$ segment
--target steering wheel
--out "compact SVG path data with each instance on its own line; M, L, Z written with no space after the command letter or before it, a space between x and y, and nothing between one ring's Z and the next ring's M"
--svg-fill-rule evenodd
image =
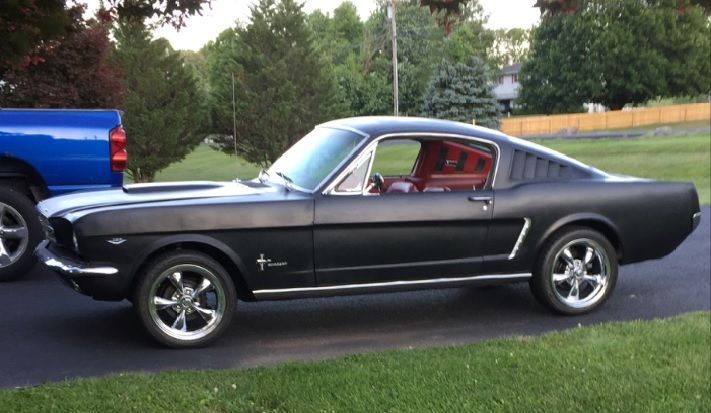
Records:
M379 173L377 172L372 175L371 179L371 183L372 187L376 188L379 193L383 190L385 182L383 176Z

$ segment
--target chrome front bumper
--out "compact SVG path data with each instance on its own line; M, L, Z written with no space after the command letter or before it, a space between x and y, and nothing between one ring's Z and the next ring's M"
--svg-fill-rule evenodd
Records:
M118 269L113 267L105 266L99 266L93 267L76 260L56 254L49 249L49 241L46 240L38 245L35 254L44 265L64 275L72 277L93 276L101 276L114 275L118 273Z

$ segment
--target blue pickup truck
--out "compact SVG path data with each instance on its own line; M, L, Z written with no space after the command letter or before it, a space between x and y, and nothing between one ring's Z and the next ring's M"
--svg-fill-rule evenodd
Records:
M0 282L18 278L33 264L33 249L44 237L34 205L45 198L81 190L107 189L121 186L125 167L127 163L126 136L121 124L120 113L116 110L34 110L0 109Z

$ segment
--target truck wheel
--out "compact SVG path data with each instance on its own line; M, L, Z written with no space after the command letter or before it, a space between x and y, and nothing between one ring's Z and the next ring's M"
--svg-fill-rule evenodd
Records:
M20 277L34 264L34 249L43 238L43 233L34 204L24 195L12 189L0 187L0 281L9 281Z
M552 310L565 315L577 315L592 311L608 299L615 286L618 274L618 264L615 249L603 235L596 231L583 227L571 227L560 232L547 242L542 251L543 255L539 259L530 282L531 290L538 301Z
M233 317L237 300L236 290L230 276L222 266L208 255L196 251L178 250L162 254L150 262L139 276L133 302L143 325L151 336L164 345L175 348L188 348L204 346L216 340L228 327Z

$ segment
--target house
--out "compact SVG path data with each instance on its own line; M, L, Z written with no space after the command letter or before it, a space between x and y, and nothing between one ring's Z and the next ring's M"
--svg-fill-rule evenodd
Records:
M512 111L516 106L515 102L518 97L519 82L518 77L521 65L520 63L516 63L504 67L495 82L494 93L495 96L502 108L502 113L510 116Z

